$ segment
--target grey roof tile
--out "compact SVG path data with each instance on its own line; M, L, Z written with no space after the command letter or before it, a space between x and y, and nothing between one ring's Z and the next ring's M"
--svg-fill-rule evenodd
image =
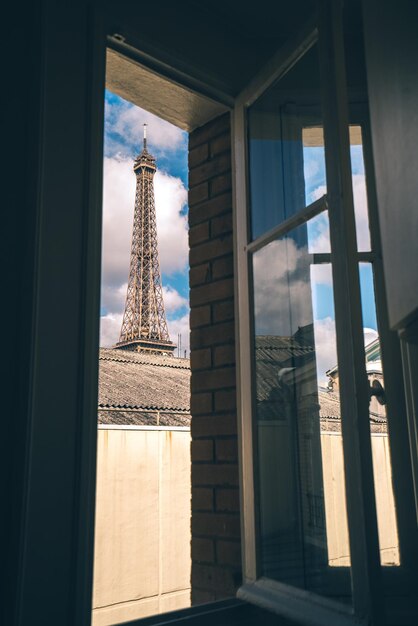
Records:
M100 348L99 357L99 398L98 403L99 423L132 424L152 424L158 419L160 425L188 425L190 421L190 364L188 359L176 359L171 357Z

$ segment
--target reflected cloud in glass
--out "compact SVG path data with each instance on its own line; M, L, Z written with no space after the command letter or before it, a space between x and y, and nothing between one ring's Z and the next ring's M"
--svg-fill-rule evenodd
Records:
M331 392L326 388L326 370L336 363L335 335L331 268L330 264L315 266L313 250L321 249L328 218L323 213L315 224L309 223L292 230L285 236L270 243L253 255L254 302L254 343L256 415L258 449L261 555L263 574L279 581L350 601L350 562L346 516L342 449L341 438L333 440L322 433L323 405L329 409ZM336 415L325 415L339 424L339 398L337 390L332 393ZM337 483L332 477L336 471L339 477Z

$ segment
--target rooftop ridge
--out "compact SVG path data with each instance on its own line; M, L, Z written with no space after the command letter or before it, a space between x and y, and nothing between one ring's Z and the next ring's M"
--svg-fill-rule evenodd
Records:
M132 411L162 411L172 413L178 413L185 414L190 413L190 408L172 407L166 406L144 405L138 405L116 404L107 404L99 403L98 406L98 410L122 410L127 412Z
M166 367L176 369L190 370L190 365L177 364L166 361L160 363L149 360L144 360L142 355L140 360L133 359L129 359L112 356L99 355L99 360L108 361L112 361L126 363L132 363L140 365L151 365L157 367ZM131 353L136 355L141 353Z

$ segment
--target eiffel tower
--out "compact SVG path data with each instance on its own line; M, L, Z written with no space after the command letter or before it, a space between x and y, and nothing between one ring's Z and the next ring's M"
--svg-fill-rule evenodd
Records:
M176 345L170 341L165 313L160 272L157 239L156 216L153 181L156 170L156 159L147 151L146 123L144 126L143 150L135 160L133 169L136 175L136 192L129 278L124 315L119 340L115 348L139 352L159 354L164 353L172 355Z

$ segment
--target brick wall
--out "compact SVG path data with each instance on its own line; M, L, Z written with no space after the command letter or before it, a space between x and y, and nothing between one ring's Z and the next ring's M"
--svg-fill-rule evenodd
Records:
M234 595L241 580L240 532L238 476L234 320L232 217L230 117L228 113L191 133L189 140L189 213L191 336L192 489L192 603L206 602Z

